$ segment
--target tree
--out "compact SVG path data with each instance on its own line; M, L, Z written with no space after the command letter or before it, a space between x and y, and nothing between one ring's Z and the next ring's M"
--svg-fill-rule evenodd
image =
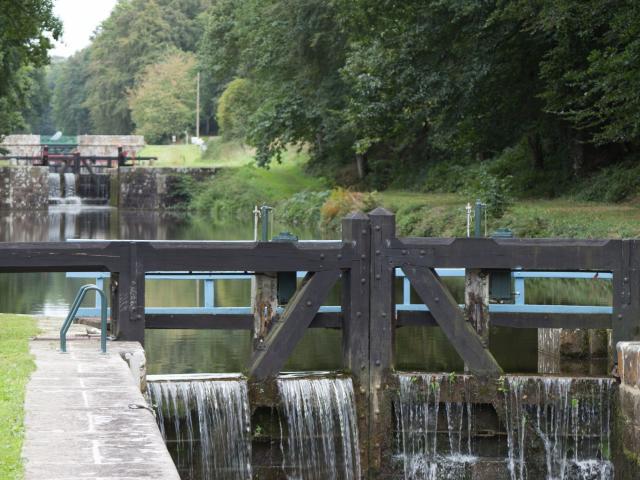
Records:
M346 105L345 87L339 71L344 61L346 36L340 27L334 2L319 0L247 0L219 0L209 12L207 25L200 53L201 63L207 75L219 85L224 85L237 77L251 81L255 102L252 113L247 120L246 143L256 147L258 164L267 165L273 159L278 159L288 144L305 144L310 146L314 162L320 163L343 157L356 158L349 150L349 133L342 128L341 111Z
M220 132L225 139L230 140L234 139L242 141L246 138L247 134L248 124L256 100L253 95L253 87L251 83L245 79L238 78L229 83L218 101L216 117L220 128Z
M136 88L137 82L147 66L154 64L161 60L171 48L176 48L188 50L196 48L202 27L200 15L209 4L209 0L125 0L118 3L110 16L100 27L90 48L90 72L87 84L88 95L85 103L90 112L94 130L101 133L124 134L129 133L134 129L127 97L128 93Z
M193 129L195 122L195 92L196 88L195 75L196 60L193 54L178 51L171 54L162 61L146 68L137 87L131 93L128 99L137 133L145 136L148 142L160 142L167 139L173 134L180 134L187 130Z
M26 93L32 83L29 79L30 67L36 68L45 65L48 60L48 51L52 46L53 41L61 37L62 27L60 22L53 14L52 0L25 0L17 2L13 0L0 0L0 113L0 135L7 133L23 123L21 113L27 104Z
M70 135L76 135L87 134L93 131L89 109L87 108L88 86L90 71L90 50L85 48L72 56L62 63L53 66L54 83L52 101L53 117L56 129Z

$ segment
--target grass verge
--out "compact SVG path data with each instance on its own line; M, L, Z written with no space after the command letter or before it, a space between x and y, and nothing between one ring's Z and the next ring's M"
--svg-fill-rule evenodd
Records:
M207 141L207 150L202 152L199 146L178 144L174 145L148 145L139 152L138 156L154 156L159 159L151 165L155 167L240 167L252 162L253 158L253 150L235 142L225 142L219 137L210 137Z
M21 479L23 474L21 454L24 432L24 402L25 388L30 375L35 368L35 364L29 352L28 342L30 337L34 336L37 332L36 321L31 317L22 315L0 314L0 478L8 480Z

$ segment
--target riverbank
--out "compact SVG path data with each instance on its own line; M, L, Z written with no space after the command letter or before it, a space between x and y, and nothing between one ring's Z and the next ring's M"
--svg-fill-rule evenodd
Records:
M0 314L0 466L0 478L9 480L22 478L23 472L21 453L24 436L24 413L23 409L26 385L31 374L35 369L35 364L32 356L29 352L29 339L37 333L36 321L31 316L8 314Z
M337 232L342 217L355 209L367 211L380 205L396 213L399 234L411 236L464 236L466 232L466 203L475 201L477 193L434 193L395 189L378 192L362 192L336 187L327 180L307 170L308 154L303 150L289 149L284 155L281 163L275 163L268 169L258 168L253 163L253 150L233 142L225 142L217 136L208 140L205 153L192 145L147 146L143 154L159 156L156 166L225 167L215 179L190 192L189 209L208 216L218 218L246 218L255 205L266 204L275 207L276 218L291 228L319 229L325 232ZM518 237L605 238L640 238L640 205L636 202L613 203L586 201L573 196L553 199L504 199L499 208L506 210L501 215L489 210L487 232L491 233L498 228L510 228ZM606 185L600 185L603 198L607 198ZM444 177L442 184L452 183ZM496 198L480 198L490 202ZM485 195L497 195L489 190Z

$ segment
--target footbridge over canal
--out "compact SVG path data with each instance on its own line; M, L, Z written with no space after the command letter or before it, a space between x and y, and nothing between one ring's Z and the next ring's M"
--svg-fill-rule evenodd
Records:
M390 433L400 427L392 419L402 404L394 400L397 391L411 387L394 370L394 338L396 329L408 325L440 328L465 363L477 404L496 406L493 415L504 415L504 408L498 405L502 391L519 392L505 387L503 371L489 350L489 328L492 323L515 328L559 328L610 329L614 346L640 339L640 243L635 240L568 240L463 238L397 238L393 214L378 208L368 215L356 213L343 220L341 241L260 242L118 241L74 241L62 243L0 244L0 271L109 272L111 279L111 330L118 340L144 342L145 328L184 328L253 329L253 353L246 371L249 381L248 393L252 405L277 405L273 399L274 383L291 352L309 327L339 328L342 332L342 365L353 383L353 398L357 407L358 455L362 471L392 479L394 438ZM613 288L611 311L539 311L492 308L489 301L491 281L514 272L570 272L610 276ZM254 313L226 311L151 313L145 311L145 277L152 272L175 273L196 272L242 272L256 277ZM438 273L438 268L465 270L465 305L461 309ZM396 308L394 277L399 268L423 304L400 309ZM279 303L274 289L286 273L307 272L291 297ZM338 285L341 290L341 308L321 309L328 293ZM417 377L408 380L432 389L432 380ZM612 363L626 364L626 357L612 355ZM524 399L543 398L521 390ZM624 367L625 375L636 367ZM455 383L454 375L446 380Z

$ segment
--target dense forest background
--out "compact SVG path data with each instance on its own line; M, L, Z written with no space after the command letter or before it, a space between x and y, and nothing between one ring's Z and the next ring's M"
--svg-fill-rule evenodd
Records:
M309 170L342 185L379 190L399 186L428 192L459 191L472 185L497 197L509 192L522 196L552 197L574 192L584 198L618 202L638 193L640 183L640 2L629 0L445 0L400 1L386 0L121 0L107 20L97 29L92 45L67 59L45 59L50 40L61 32L47 0L27 0L20 9L10 0L0 0L0 132L144 134L150 143L161 143L187 130L194 134L196 71L201 73L201 132L236 139L255 148L257 163L266 167L293 144L309 150Z

